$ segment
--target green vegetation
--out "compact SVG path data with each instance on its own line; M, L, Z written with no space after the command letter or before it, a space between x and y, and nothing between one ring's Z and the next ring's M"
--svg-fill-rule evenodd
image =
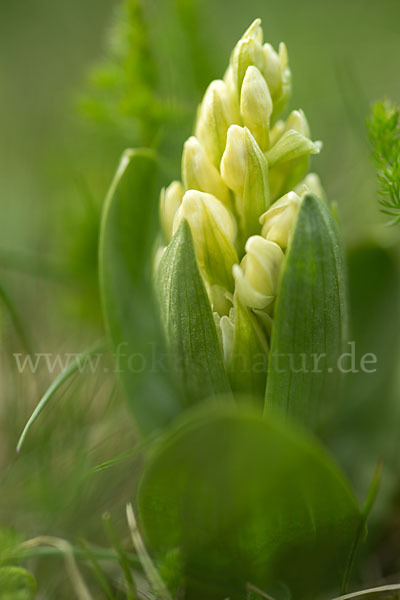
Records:
M399 111L394 105L388 102L377 102L373 108L371 117L368 121L368 130L370 139L372 146L373 156L378 175L381 211L385 214L392 217L391 223L396 224L400 222L400 134Z
M0 8L0 76L2 80L0 171L0 600L66 599L91 600L301 600L361 597L398 597L400 586L399 504L400 476L400 277L399 228L384 225L400 223L399 81L394 60L400 44L394 25L400 16L399 6L391 0L379 4L346 2L271 5L258 0L242 3L205 0L121 0L112 7L104 0L58 4L43 0L28 9L7 1ZM215 98L195 113L210 81L224 75L232 47L256 16L262 17L266 42L287 44L294 89L286 110L289 82L284 48L274 77L259 57L260 32L255 21L233 54L225 85L239 98L228 119ZM300 107L305 109L313 130L312 138ZM385 94L395 101L373 103ZM193 140L192 133L200 139L205 155Z

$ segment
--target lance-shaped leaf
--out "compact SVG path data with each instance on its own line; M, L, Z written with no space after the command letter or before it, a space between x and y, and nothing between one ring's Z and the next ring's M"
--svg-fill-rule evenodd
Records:
M162 347L162 331L157 319L156 303L152 301L151 261L153 238L153 221L155 221L157 198L151 194L156 172L156 163L150 151L128 150L123 156L106 200L102 218L99 254L100 288L106 325L115 351L116 371L120 375L138 426L143 433L148 433L163 426L177 414L180 408L167 377L167 369L160 359L165 353Z
M269 416L265 418L244 407L221 405L212 410L209 406L177 426L162 439L149 457L139 489L138 501L141 524L147 545L155 558L161 559L173 551L180 553L185 579L185 597L189 600L220 600L228 597L232 600L243 600L248 582L273 596L276 585L287 586L290 597L305 600L326 596L339 590L351 561L353 547L357 540L363 522L355 497L344 478L318 442L289 425Z
M299 419L307 426L314 427L327 417L337 399L341 377L346 329L346 308L344 272L345 268L340 239L336 223L328 207L313 194L307 194L303 199L293 237L286 258L275 308L266 392L266 410L275 409L287 416Z
M184 404L189 405L208 397L229 392L229 385L218 340L216 329L207 293L197 265L191 232L187 221L183 220L163 256L157 271L156 280L156 287L159 297L162 319L164 323L172 368L182 392Z

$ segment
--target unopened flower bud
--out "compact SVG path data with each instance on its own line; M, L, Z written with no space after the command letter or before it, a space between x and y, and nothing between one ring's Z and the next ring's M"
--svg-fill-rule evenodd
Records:
M286 46L283 42L279 46L279 54L275 51L271 44L267 43L263 45L263 56L264 60L262 72L267 82L274 105L273 117L277 115L283 110L291 90L291 73L288 64L288 58Z
M226 83L221 80L216 80L211 83L207 89L199 109L195 129L195 135L204 148L211 162L218 168L225 146L227 130L231 124L239 122L240 118L238 101L235 95L231 93Z
M293 110L289 115L287 119L285 124L284 133L290 130L294 130L306 137L310 137L310 128L306 117L303 110L299 109L300 110Z
M211 304L212 310L216 312L220 315L224 315L228 314L233 304L233 294L223 287L219 285L215 284L213 285L206 285L207 290Z
M228 364L232 353L234 343L235 323L235 317L234 310L235 309L231 308L229 315L223 315L221 318L218 313L214 312L214 318L221 348L223 352L223 355L225 364Z
M260 222L262 225L262 236L268 240L272 241L279 245L283 249L287 248L289 241L295 225L301 202L300 197L292 191L287 194L278 200L271 206L269 210L260 217Z
M236 231L234 219L230 213L224 206L220 200L209 194L195 190L190 190L185 193L180 207L175 217L173 227L174 233L177 229L182 220L186 219L191 229L197 260L200 268L207 278L210 285L219 285L228 290L232 289L233 282L232 275L232 265L237 262L237 255L234 245Z
M160 220L164 236L167 243L171 240L172 234L174 217L181 203L185 191L183 185L178 181L173 181L167 188L163 188L160 195Z
M267 240L260 236L251 236L246 243L246 255L242 260L240 265L234 265L233 269L233 273L235 281L235 291L243 305L257 309L267 309L273 302L277 293L280 272L284 256L282 249L274 242Z
M269 179L272 198L277 198L294 189L302 179L308 168L309 162L309 155L319 153L322 146L321 142L313 142L309 139L310 133L309 126L303 111L297 110L291 112L286 122L278 121L272 129L270 139L270 148L267 152L266 155L270 168L270 175Z
M327 202L327 198L326 193L321 183L319 176L315 173L309 173L299 185L295 188L295 192L301 197L306 193L311 191L314 194L320 199L325 202Z
M235 206L240 218L241 233L244 239L259 231L259 217L269 205L268 168L267 162L255 139L247 128L234 125L228 129L227 143L225 151L221 161L221 174L224 181L235 193Z
M229 206L229 191L218 170L211 162L208 158L204 149L195 137L193 135L185 142L182 159L182 177L184 186L188 190L193 189L212 194L220 200L227 206Z
M314 154L318 154L322 147L322 142L318 141L314 142L297 131L293 129L288 129L278 140L274 146L273 146L267 151L266 156L270 168L275 166L295 159L305 155Z
M243 37L237 44L233 51L231 58L231 62L234 85L236 89L239 100L244 78L248 67L253 66L257 67L261 71L264 65L264 58L262 45L255 37L249 37L245 38Z
M249 129L256 140L261 150L265 151L268 146L269 140L269 127L273 106L271 97L267 83L258 68L252 65L248 67L242 85L240 100L240 111L244 125Z
M231 65L229 65L223 77L223 80L226 85L229 92L232 96L236 98L237 93L235 84L233 76L233 70Z
M253 39L260 43L261 45L263 42L263 32L261 24L261 19L257 17L248 28L243 35L241 39Z
M282 120L278 120L273 126L271 130L270 129L269 143L271 147L276 144L276 143L281 136L282 136L285 131L285 122Z

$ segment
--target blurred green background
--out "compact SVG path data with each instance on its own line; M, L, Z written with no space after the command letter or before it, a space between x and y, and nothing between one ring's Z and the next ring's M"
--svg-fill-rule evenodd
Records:
M399 511L393 499L399 484L396 439L399 428L398 305L398 231L387 229L377 207L376 178L370 158L365 122L371 103L386 96L399 104L400 8L399 0L279 1L246 0L147 0L126 2L122 21L120 2L106 0L32 1L0 0L0 287L7 300L0 306L0 486L0 526L14 526L25 538L46 533L106 544L100 518L105 509L113 512L117 526L124 532L123 509L131 490L133 464L131 458L119 462L111 469L93 472L95 466L132 447L135 439L129 414L112 378L99 373L72 380L32 431L21 456L16 458L14 450L19 434L34 405L53 377L44 368L34 375L16 373L13 353L33 348L35 352L78 352L102 335L96 268L98 222L102 203L122 151L129 146L153 145L159 149L164 161L165 182L179 175L179 162L183 141L190 134L196 107L210 79L222 76L235 42L254 18L261 16L266 40L277 46L282 39L287 44L293 77L293 93L288 108L303 108L309 120L313 137L325 143L321 155L313 159L312 168L320 174L330 200L337 202L347 246L361 252L349 258L355 333L360 334L365 352L377 351L384 367L380 387L356 379L345 395L337 432L330 443L363 496L378 456L390 454L382 520L388 532ZM35 564L44 598L69 598L70 590L61 569L46 580L46 563ZM373 565L371 578L384 576L400 566L393 550L388 559ZM389 539L379 532L375 548ZM349 423L361 422L358 435ZM370 454L362 463L366 447Z

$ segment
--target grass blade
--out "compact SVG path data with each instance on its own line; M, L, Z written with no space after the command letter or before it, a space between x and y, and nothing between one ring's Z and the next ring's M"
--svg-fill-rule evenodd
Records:
M79 355L52 383L40 400L26 424L20 437L16 449L18 454L21 450L22 446L30 429L56 392L71 376L79 370L81 370L87 359L94 354L106 348L106 342L103 340L97 342L87 350Z

